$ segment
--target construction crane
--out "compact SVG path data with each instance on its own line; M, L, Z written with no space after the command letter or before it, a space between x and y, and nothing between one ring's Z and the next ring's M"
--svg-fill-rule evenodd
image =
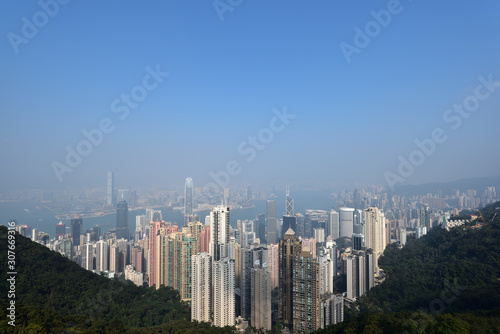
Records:
M480 210L478 208L478 211L483 221L483 222L487 222L486 221Z

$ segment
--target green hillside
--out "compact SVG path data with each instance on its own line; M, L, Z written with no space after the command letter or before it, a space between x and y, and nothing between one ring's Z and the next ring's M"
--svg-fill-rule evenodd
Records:
M7 266L7 228L0 225L0 265L2 269L2 275L0 283L0 301L2 306L0 313L0 332L33 333L65 332L74 333L121 333L129 331L136 333L146 332L169 333L181 330L186 333L213 333L215 329L206 324L190 323L190 307L180 300L179 293L169 287L163 287L157 290L153 288L137 287L132 282L106 278L83 269L75 263L16 233L16 268L17 274L15 287L16 327L8 326L7 309L8 301L7 296L8 286L6 270ZM217 333L222 331L217 328Z

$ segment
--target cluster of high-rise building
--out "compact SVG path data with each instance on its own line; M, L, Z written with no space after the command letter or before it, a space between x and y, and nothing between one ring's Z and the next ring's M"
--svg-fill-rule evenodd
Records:
M183 227L164 221L161 210L146 209L144 214L135 216L136 226L133 232L129 231L129 201L138 200L128 189L114 190L114 174L109 172L107 185L106 204L116 210L116 226L105 233L97 226L84 231L82 217L74 216L70 221L70 233L63 222L56 224L56 238L51 240L47 234L24 225L17 225L17 231L77 262L85 269L111 276L121 275L139 285L154 287L169 286L178 290L182 299L191 304L192 320L209 322L216 326L248 325L257 329L268 330L279 320L284 330L293 333L307 333L343 321L344 303L350 303L364 295L384 277L377 263L390 242L398 242L402 247L411 238L421 238L432 228L439 225L447 228L458 224L449 218L458 214L458 210L448 211L439 209L443 204L439 196L429 194L424 197L389 196L376 189L331 194L339 205L330 210L306 210L302 213L294 212L294 202L287 187L283 215L278 218L275 199L266 200L266 212L259 214L252 220L237 220L235 226L231 226L229 190L225 189L220 205L212 206L209 214L201 221L195 210L198 205L192 178L187 178L184 185L183 210ZM465 203L464 196L474 198L475 192L457 193L455 198L459 206ZM484 197L487 202L496 198L495 187L488 187ZM338 275L344 275L348 286L341 292L337 283ZM245 200L252 199L252 191L248 188L245 193Z

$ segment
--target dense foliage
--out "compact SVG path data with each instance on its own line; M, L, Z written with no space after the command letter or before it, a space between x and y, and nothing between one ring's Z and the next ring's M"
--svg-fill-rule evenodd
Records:
M160 333L168 333L176 331L202 333L219 332L220 329L212 328L207 324L190 323L190 306L180 301L179 292L169 287L163 287L158 289L134 286L133 282L106 278L83 269L75 263L48 249L16 233L16 270L18 274L16 278L16 328L7 325L6 306L0 309L0 332L6 328L10 331L39 333L54 332L122 332L131 331L140 333L141 328L156 326L154 331ZM0 297L1 305L7 305L7 280L5 268L7 268L7 229L0 225L0 265L2 269L2 275L0 283Z

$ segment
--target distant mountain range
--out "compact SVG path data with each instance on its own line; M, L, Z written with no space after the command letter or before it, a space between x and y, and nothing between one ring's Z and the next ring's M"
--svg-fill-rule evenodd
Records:
M498 190L500 187L500 175L496 176L477 178L472 178L462 179L450 182L438 183L439 182L416 185L412 185L396 186L393 194L400 195L425 195L429 193L436 193L439 189L443 195L447 195L452 193L452 191L458 189L463 191L470 189L478 191L478 195L479 197L484 189L489 186L495 186Z

